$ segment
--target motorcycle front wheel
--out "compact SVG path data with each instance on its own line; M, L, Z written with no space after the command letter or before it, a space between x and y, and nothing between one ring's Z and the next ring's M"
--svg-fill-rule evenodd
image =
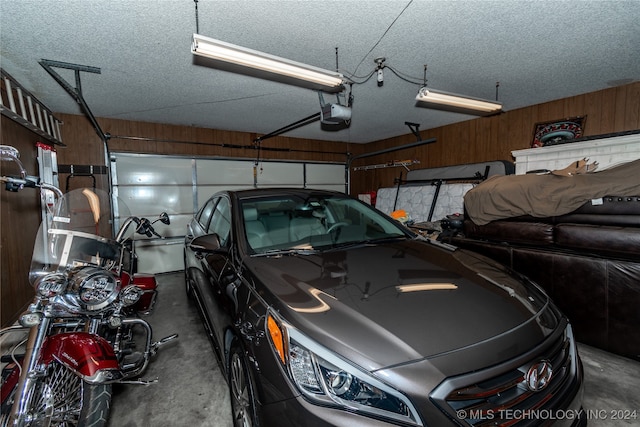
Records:
M54 361L49 367L48 374L36 382L28 394L29 404L29 410L28 421L23 425L30 426L38 426L45 425L55 427L101 427L106 425L109 413L111 400L111 385L103 384L90 384L84 381L68 368Z

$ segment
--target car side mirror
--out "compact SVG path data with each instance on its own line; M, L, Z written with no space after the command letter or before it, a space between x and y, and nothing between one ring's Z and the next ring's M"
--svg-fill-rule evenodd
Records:
M189 243L189 247L192 251L196 252L205 253L209 253L228 254L228 248L221 247L219 237L216 233L200 236L194 239Z

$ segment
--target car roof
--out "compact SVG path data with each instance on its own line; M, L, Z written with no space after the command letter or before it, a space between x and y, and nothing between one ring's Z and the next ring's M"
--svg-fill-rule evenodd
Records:
M230 190L225 192L238 200L245 200L255 198L285 196L295 195L293 196L307 197L312 195L316 196L351 197L344 193L335 191L318 189L292 188L281 187L279 188L264 188L240 190Z

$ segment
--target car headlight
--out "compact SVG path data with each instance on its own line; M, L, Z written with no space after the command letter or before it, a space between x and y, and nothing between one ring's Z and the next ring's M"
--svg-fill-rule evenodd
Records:
M94 311L102 310L116 299L120 290L120 283L112 273L101 268L86 266L73 271L70 275L70 283L71 283L69 296L72 298L74 303L83 310Z
M294 384L308 400L314 403L342 408L368 416L396 420L421 426L423 425L416 409L406 396L367 372L351 364L334 353L305 336L296 329L270 314L267 318L267 328L274 351Z

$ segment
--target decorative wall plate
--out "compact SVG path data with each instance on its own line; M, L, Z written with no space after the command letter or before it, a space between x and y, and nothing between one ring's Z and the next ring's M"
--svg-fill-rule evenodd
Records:
M583 136L583 129L586 117L576 117L567 119L550 122L539 123L535 125L533 140L530 147L541 147L549 145L554 145L569 142L571 140L579 138Z

